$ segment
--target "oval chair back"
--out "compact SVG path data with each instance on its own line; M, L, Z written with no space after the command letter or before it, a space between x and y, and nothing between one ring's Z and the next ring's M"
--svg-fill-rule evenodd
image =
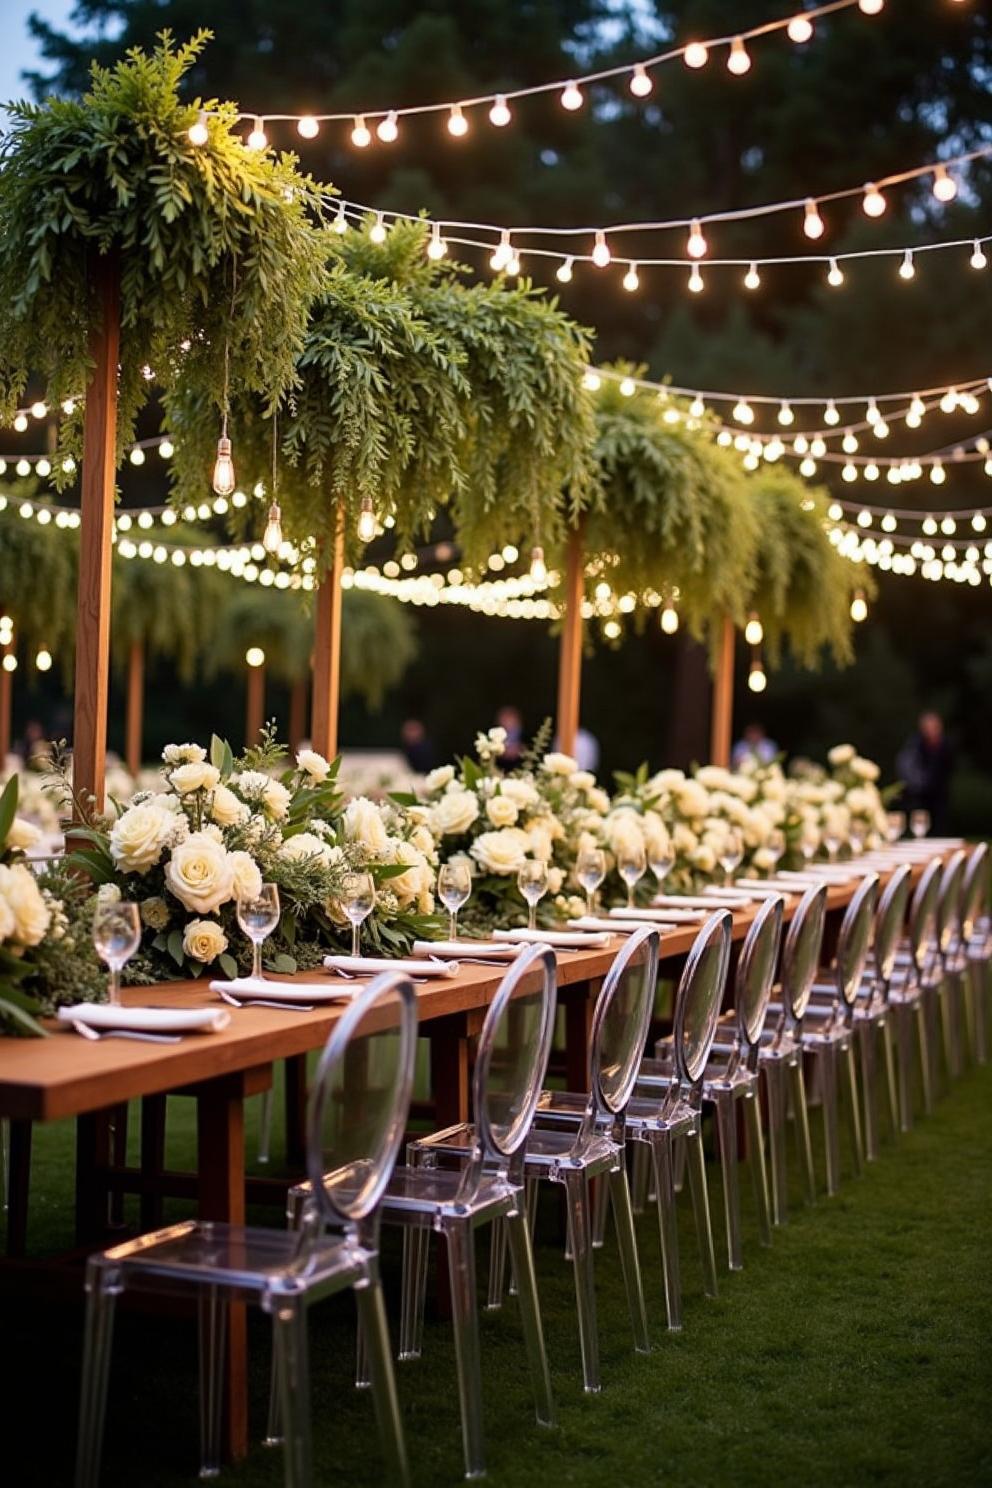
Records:
M915 889L910 906L909 931L909 947L916 974L921 977L925 974L931 954L937 947L937 926L938 906L944 869L943 862L938 856L928 862Z
M988 907L989 891L989 851L987 842L982 842L974 847L968 857L962 892L961 929L962 940L967 944L971 941L977 925L981 920Z
M893 872L880 898L876 919L873 948L876 984L887 1002L899 946L905 924L911 886L911 866L903 863Z
M731 945L732 915L725 909L712 914L700 929L690 950L676 992L673 1015L673 1048L677 1073L681 1084L693 1088L700 1087L715 1035L727 978Z
M938 945L942 958L950 952L959 929L966 858L968 854L962 849L958 849L944 866L937 906L937 931Z
M376 1208L391 1176L407 1122L413 1080L417 1021L414 989L409 977L386 971L357 993L334 1027L320 1057L308 1105L307 1167L319 1221L331 1226L362 1229L374 1221Z
M735 1004L737 1019L739 1045L749 1069L755 1068L780 950L785 900L780 895L763 901L747 933L738 962L735 979Z
M793 1024L799 1025L806 1011L818 969L823 936L827 898L827 884L821 884L806 890L790 924L783 951L782 962L782 983L783 1005Z
M660 933L653 927L646 926L632 933L613 961L596 1003L590 1038L590 1099L581 1135L586 1138L595 1126L613 1125L622 1116L631 1097L645 1046L656 993Z
M870 946L878 895L879 877L873 873L864 877L852 896L845 912L839 934L836 961L836 981L838 996L845 1012L849 1017L858 997Z

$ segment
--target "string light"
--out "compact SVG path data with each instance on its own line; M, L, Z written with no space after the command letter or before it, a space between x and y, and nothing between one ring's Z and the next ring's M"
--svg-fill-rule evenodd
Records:
M369 238L372 243L379 245L385 242L387 235L387 231L384 219L384 214L380 212L376 215L376 219L369 232Z
M844 284L845 277L843 271L841 270L835 257L831 257L829 261L829 267L827 275L827 282L832 287L838 287Z
M935 167L932 191L935 198L942 203L947 203L954 199L957 194L957 184L949 174L945 165L940 164Z
M360 541L367 544L373 540L376 534L376 521L370 496L366 495L362 497L357 525L357 533Z
M447 245L441 236L439 224L434 224L427 247L427 255L432 260L437 261L443 258L447 252Z
M305 139L311 140L317 137L320 127L317 119L311 115L304 115L299 120L297 124L297 130L300 136Z
M604 268L610 263L612 255L603 230L596 230L594 246L591 255L593 264L600 268Z
M556 277L560 283L570 283L573 277L573 258L569 257L561 263L556 271Z
M797 44L803 44L809 41L813 35L813 26L806 15L797 15L790 20L787 27L787 34L790 40Z
M702 231L700 219L693 219L690 226L690 230L686 246L686 250L690 258L700 260L707 252L707 241Z
M709 55L707 46L701 42L691 42L684 49L684 61L686 66L694 70L700 69L706 65Z
M256 646L250 646L245 653L245 662L250 668L255 669L262 667L266 659L264 650L260 647Z
M727 61L727 69L732 75L741 76L747 73L751 66L751 60L746 48L742 37L738 36L733 39Z
M668 598L660 611L660 629L667 635L674 635L679 630L679 616L673 600Z
M984 269L987 265L987 258L980 241L976 239L973 245L973 250L969 262L972 268L978 270Z
M543 587L547 582L548 576L543 547L536 545L532 548L529 574L535 584Z
M744 276L743 281L744 286L749 290L756 290L760 285L761 281L756 264L752 262L747 272Z
M53 662L53 658L51 652L46 648L40 648L36 654L35 659L35 665L38 671L46 672L51 669Z
M11 652L7 654L3 657L2 665L4 670L9 673L13 673L17 669L18 663L16 655Z
M351 142L356 148L365 149L372 143L372 136L366 124L364 116L356 116L351 133Z
M380 141L389 144L393 143L397 140L399 131L398 126L397 115L395 111L390 111L382 121L377 125L376 134Z
M448 133L457 138L464 137L468 132L468 122L464 115L460 104L454 104L451 108L447 125Z
M631 264L624 277L622 283L625 290L632 293L637 291L639 287L639 278L636 264Z
M752 657L749 668L748 681L748 688L755 693L763 693L767 686L767 678L759 652Z
M824 233L825 225L818 209L817 203L811 198L806 201L804 211L804 232L807 237L813 240L819 239Z
M281 524L281 510L277 501L273 500L269 506L267 520L262 540L262 546L268 554L278 554L283 542L283 536Z
M861 623L865 621L868 614L868 607L865 595L861 589L855 591L850 607L850 618L856 623Z
M512 115L504 95L497 95L495 102L489 112L489 118L491 123L498 128L506 127L511 121Z
M201 147L207 143L209 138L209 132L207 122L207 115L204 110L200 110L195 121L188 130L188 138L194 146Z
M760 645L764 635L762 623L756 613L752 612L749 616L745 628L744 635L747 643L754 646Z
M915 268L912 250L906 248L903 260L898 271L900 277L904 280L912 280L915 276Z
M561 104L566 110L574 112L582 107L584 101L582 93L574 81L569 81L562 92L560 100Z
M885 199L875 183L867 183L864 188L863 209L866 215L872 218L878 218L885 212L886 206Z
M629 90L636 98L646 98L653 90L653 84L643 65L639 63L635 66L629 82Z
M862 13L868 16L874 16L878 14L882 11L884 4L884 0L858 0L858 6Z
M261 151L265 149L268 143L261 117L256 117L254 121L253 127L248 137L247 142L248 148L254 151Z

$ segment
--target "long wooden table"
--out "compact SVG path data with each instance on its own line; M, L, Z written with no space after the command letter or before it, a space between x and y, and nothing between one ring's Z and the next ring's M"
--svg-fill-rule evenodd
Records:
M183 1092L197 1100L198 1177L195 1191L201 1218L237 1224L245 1219L244 1099L271 1087L274 1061L285 1060L299 1071L302 1056L324 1044L344 1005L329 1004L310 1011L247 1007L233 1012L229 1026L217 1034L192 1035L171 1046L116 1039L90 1043L55 1021L47 1040L0 1040L0 1117L10 1118L18 1132L30 1132L30 1122L77 1118L77 1240L82 1247L99 1248L106 1219L106 1191L96 1179L108 1162L109 1118L113 1108L133 1099ZM431 1086L439 1126L469 1117L470 1047L505 969L465 964L455 977L418 985L416 1001L421 1031L431 1042ZM605 949L558 954L559 1000L565 1011L566 1074L570 1089L585 1089L589 1031L595 995L624 937L616 936ZM226 1445L231 1457L244 1456L248 1445L246 1320L243 1307L231 1310L227 1365L228 1407ZM124 990L124 1002L131 1005L198 1008L218 1005L206 979ZM700 926L689 925L661 933L662 976L676 976ZM853 885L828 889L828 912L835 929L850 899ZM733 939L742 942L758 908L756 902L733 913ZM799 897L787 901L786 919L793 915ZM320 972L285 980L313 980Z

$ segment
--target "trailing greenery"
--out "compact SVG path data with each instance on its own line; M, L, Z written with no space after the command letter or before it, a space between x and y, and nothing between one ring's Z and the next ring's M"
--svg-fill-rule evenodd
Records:
M179 47L163 32L153 53L133 49L110 70L93 66L91 88L80 100L50 99L44 105L12 104L0 152L0 412L9 415L24 394L29 374L42 377L49 402L79 397L89 378L91 337L102 317L99 283L103 271L119 274L121 339L118 457L133 434L135 418L152 388L144 369L150 368L168 404L180 387L197 393L219 418L228 356L232 384L252 391L271 409L293 384L310 306L324 273L321 233L308 208L311 186L290 157L249 150L233 132L236 106L210 100L209 140L198 148L187 137L201 103L180 101L179 87L210 37L203 29ZM81 410L65 424L66 448L79 453Z
M66 682L71 679L75 636L77 559L78 543L75 534L32 520L24 520L11 508L16 500L37 494L34 484L24 481L15 490L8 485L0 490L8 505L0 518L0 610L13 619L15 644L35 651L43 646L50 650Z
M172 661L182 682L192 683L200 660L211 650L217 611L231 592L236 582L212 567L158 563L140 559L123 559L115 555L112 584L111 659L116 668L124 669L131 644L140 643L148 660L160 658ZM172 528L170 543L203 543L203 533Z

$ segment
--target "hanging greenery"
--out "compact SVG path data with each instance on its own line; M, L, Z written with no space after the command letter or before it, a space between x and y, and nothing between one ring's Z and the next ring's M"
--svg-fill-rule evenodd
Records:
M15 646L25 645L33 652L42 647L50 651L67 682L72 674L76 611L76 584L78 541L75 533L21 518L12 507L15 495L8 486L2 493L9 502L0 519L0 611L13 619ZM18 485L17 498L35 494L33 487L24 482Z
M235 582L213 568L121 558L115 554L112 583L111 662L119 670L125 666L131 645L141 644L147 660L164 659L174 664L181 682L192 683L199 660L210 650L217 611ZM203 542L202 530L194 533L174 527L169 542Z
M293 383L312 301L322 282L325 256L320 229L309 209L311 183L297 172L292 157L252 151L232 132L236 106L208 101L207 143L194 145L187 134L201 106L180 101L179 85L210 37L204 29L180 47L164 31L153 53L134 50L109 71L94 65L90 91L81 99L11 104L0 152L0 412L8 416L23 397L29 374L42 377L50 402L79 398L89 378L91 337L102 316L99 286L102 271L119 274L121 339L118 456L133 434L135 418L155 381L169 402L183 386L213 409L216 430L223 405L226 362L232 383L274 406ZM64 426L67 449L79 454L81 415L79 407Z

